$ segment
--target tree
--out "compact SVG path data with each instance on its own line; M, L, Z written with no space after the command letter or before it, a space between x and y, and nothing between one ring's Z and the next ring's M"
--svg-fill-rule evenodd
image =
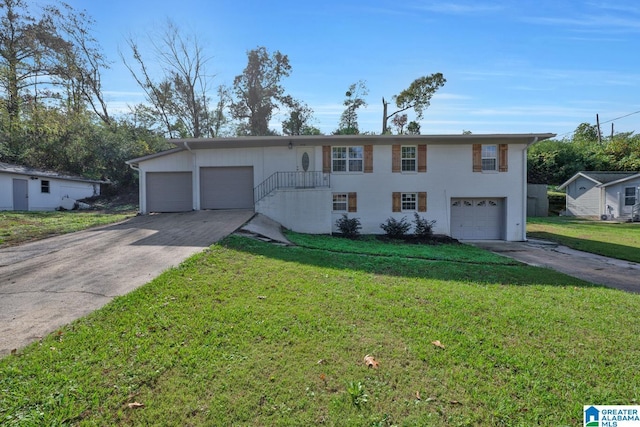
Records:
M5 156L14 161L22 161L34 144L38 145L52 127L59 129L59 120L55 126L42 122L43 118L51 119L55 116L48 109L52 107L77 115L84 115L86 103L102 99L99 83L99 73L106 65L98 44L90 35L92 20L85 12L79 13L66 4L54 5L45 5L36 10L34 3L27 3L22 0L0 0L0 89L4 91L0 110L2 138L7 144L3 151ZM108 118L106 105L103 101L101 108L102 118Z
M396 115L409 109L413 109L416 114L416 118L418 121L422 119L424 110L429 107L431 99L435 92L447 82L441 73L435 73L430 75L421 77L413 81L408 88L404 90L399 94L394 96L393 100L397 108L393 113L387 114L389 103L382 97L383 109L383 115L382 134L388 133L388 120Z
M299 101L293 100L288 101L290 106L289 117L282 122L283 135L320 135L320 130L310 125L311 119L312 121L313 110L305 104Z
M410 135L419 135L421 127L419 123L415 121L411 121L407 126L407 133Z
M396 128L397 134L402 135L404 132L404 128L407 123L408 118L407 114L398 114L393 117L392 123Z
M357 110L361 107L366 107L367 103L363 98L368 95L368 90L364 81L361 80L350 85L345 94L346 98L343 102L345 109L341 116L338 129L333 134L351 135L360 133L358 123L358 119Z
M159 35L149 34L156 65L160 67L162 75L159 80L155 80L150 72L151 67L144 59L138 42L131 37L126 40L138 71L126 59L121 52L121 57L138 84L145 92L148 101L153 107L153 115L158 123L161 123L168 137L198 137L211 136L211 117L208 109L209 99L210 76L207 72L206 67L209 60L204 51L204 47L195 36L184 35L174 23L168 21L163 32Z
M248 63L242 73L234 78L233 87L235 99L230 105L231 115L234 119L242 121L238 129L238 135L269 135L274 133L269 128L269 122L275 109L290 102L292 98L285 96L284 89L281 83L282 78L290 76L291 68L288 57L277 51L270 55L265 47L259 47L247 52Z

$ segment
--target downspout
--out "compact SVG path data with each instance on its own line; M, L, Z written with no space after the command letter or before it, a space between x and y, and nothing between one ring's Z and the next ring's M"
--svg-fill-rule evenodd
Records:
M528 143L523 151L523 188L522 195L523 193L522 202L522 230L521 241L527 241L526 231L527 217L527 206L528 208L527 197L528 190L527 186L528 182L527 169L527 158L528 148L539 141L537 135L532 141Z
M192 195L193 204L192 206L192 210L199 210L200 206L200 200L198 196L200 192L199 189L200 184L199 180L199 176L196 172L196 153L192 150L187 141L183 141L184 148L188 150L192 155L192 188L193 186Z

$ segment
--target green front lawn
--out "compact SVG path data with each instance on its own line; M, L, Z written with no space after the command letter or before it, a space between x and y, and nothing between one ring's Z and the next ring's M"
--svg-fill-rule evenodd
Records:
M613 223L569 217L548 217L544 218L528 218L527 235L531 238L538 238L553 241L575 249L629 261L640 262L640 223Z
M46 337L43 341L0 360L0 425L113 425L276 426L328 425L347 426L481 426L580 425L583 404L636 404L640 398L640 322L640 296L591 285L549 270L514 263L465 245L426 248L411 245L411 256L402 255L406 248L379 242L358 243L336 238L294 236L308 247L281 247L234 235L126 296ZM365 366L364 356L372 355L379 364L378 370ZM434 260L440 250L450 260Z
M134 215L130 212L108 214L88 211L63 211L29 212L0 211L0 246L8 246L53 236L82 230L92 227L121 221Z

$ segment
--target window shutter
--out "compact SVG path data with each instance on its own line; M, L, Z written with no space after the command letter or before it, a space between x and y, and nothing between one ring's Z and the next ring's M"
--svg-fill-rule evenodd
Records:
M364 173L372 173L373 171L373 145L365 145L364 148Z
M348 193L348 212L357 212L357 193L355 192L352 192Z
M418 211L421 212L426 212L427 210L427 193L425 192L419 192L418 195Z
M427 145L425 144L420 144L422 145L418 145L417 156L418 154L418 172L426 172L427 170Z
M508 170L508 145L506 144L499 144L499 171L502 172L507 172Z
M399 192L393 192L392 195L392 212L401 212L401 193Z
M473 172L482 172L482 145L480 144L473 144L472 151L473 149Z
M392 145L392 171L393 173L397 173L401 172L401 145Z
M324 146L322 147L323 161L323 173L331 173L331 146Z

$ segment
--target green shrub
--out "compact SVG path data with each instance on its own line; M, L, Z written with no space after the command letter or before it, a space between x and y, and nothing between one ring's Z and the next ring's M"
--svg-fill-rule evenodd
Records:
M360 234L361 224L359 218L349 218L347 214L343 214L341 218L336 221L336 226L345 237L352 238L356 237Z
M385 222L380 224L380 226L385 232L388 237L396 239L401 239L405 237L411 227L411 223L407 222L406 217L401 218L400 220L390 217Z
M416 213L414 213L414 235L419 238L423 238L427 239L433 237L433 227L437 221L434 220L430 221L426 219L421 217Z

